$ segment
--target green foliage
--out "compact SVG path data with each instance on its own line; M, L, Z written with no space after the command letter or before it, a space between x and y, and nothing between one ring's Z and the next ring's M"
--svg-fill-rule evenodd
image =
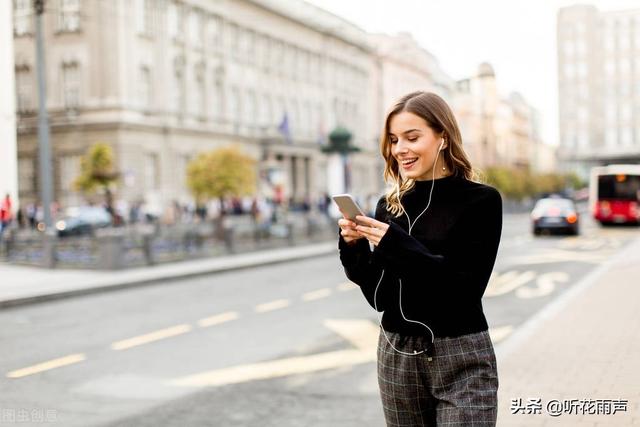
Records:
M187 168L187 184L197 201L201 203L209 199L237 196L250 195L255 192L256 174L255 160L233 147L225 147L210 152L202 153L190 162Z
M99 189L108 189L110 185L116 182L119 174L114 169L114 157L112 149L110 145L106 143L96 143L90 147L86 154L81 160L81 169L80 176L77 177L73 184L77 190L87 193L93 193Z
M545 193L559 192L567 188L571 188L575 189L582 188L585 184L574 174L566 174L566 175L550 173L542 174L535 174L525 170L502 167L489 167L483 173L485 182L495 187L507 198L514 200L521 200L527 197L534 197L540 194Z

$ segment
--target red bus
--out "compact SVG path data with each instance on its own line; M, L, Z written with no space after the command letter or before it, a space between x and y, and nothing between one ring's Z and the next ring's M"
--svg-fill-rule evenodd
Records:
M610 165L592 168L589 186L589 203L593 217L602 224L623 223L631 223L640 224L640 165Z

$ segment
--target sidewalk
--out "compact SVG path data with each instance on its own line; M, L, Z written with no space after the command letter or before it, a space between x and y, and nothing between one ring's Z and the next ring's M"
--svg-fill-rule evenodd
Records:
M33 303L43 301L144 285L171 280L282 262L327 254L338 251L337 242L332 241L316 244L240 254L164 264L156 266L114 271L98 271L53 269L49 270L43 268L11 265L0 263L0 308Z
M496 346L499 375L499 407L498 426L625 426L640 425L640 238L616 256L602 265L520 328L513 336ZM626 410L609 415L602 415L603 411L626 406ZM555 401L561 402L559 410Z

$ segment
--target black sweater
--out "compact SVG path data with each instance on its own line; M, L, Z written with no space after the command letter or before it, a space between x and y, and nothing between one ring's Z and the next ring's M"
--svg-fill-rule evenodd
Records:
M436 179L430 208L418 219L409 236L406 216L395 217L386 210L384 196L377 203L375 218L391 225L373 253L364 237L349 245L339 237L340 258L348 278L359 286L370 305L374 308L374 291L384 269L384 277L377 294L377 309L384 312L382 323L385 330L410 336L431 335L424 326L404 321L399 308L399 278L402 279L402 308L406 318L426 323L437 337L452 337L488 330L481 301L494 265L502 229L502 204L500 194L492 187L453 176ZM415 187L403 196L402 203L413 223L427 205L432 181L416 181Z

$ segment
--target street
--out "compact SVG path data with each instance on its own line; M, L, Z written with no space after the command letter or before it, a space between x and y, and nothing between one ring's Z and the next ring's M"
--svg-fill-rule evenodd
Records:
M13 415L21 425L55 424L69 426L203 426L384 426L378 394L375 367L375 351L378 327L375 312L365 302L357 287L347 282L336 254L300 261L255 268L125 290L7 309L0 312L0 371L0 425ZM614 255L637 235L637 228L601 228L584 215L580 236L531 236L528 214L505 215L502 240L495 270L483 301L491 333L496 347L534 315L593 270L600 263Z

